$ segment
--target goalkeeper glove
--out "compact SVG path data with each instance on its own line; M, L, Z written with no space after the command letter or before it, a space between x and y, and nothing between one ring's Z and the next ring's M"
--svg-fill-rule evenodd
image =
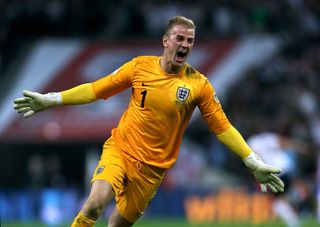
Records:
M243 159L244 162L247 167L253 174L260 184L262 192L266 192L268 187L275 193L284 191L284 184L281 179L277 176L274 174L278 174L282 171L280 169L266 164L262 161L258 155L253 152L249 155L249 156Z
M52 93L42 94L25 90L23 92L24 97L18 98L14 100L14 103L13 108L17 110L18 113L24 113L23 117L27 118L33 115L38 112L42 111L48 108L60 105L62 105L62 101L60 93Z

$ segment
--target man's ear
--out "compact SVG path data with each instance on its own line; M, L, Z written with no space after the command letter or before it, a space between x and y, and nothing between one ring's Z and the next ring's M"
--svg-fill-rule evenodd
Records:
M168 43L168 36L167 35L163 35L162 42L163 42L163 46L166 47L168 46L167 41Z

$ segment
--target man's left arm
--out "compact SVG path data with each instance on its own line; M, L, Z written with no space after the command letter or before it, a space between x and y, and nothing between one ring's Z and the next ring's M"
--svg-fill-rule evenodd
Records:
M267 165L254 153L237 130L231 125L223 110L220 102L213 88L208 80L206 80L203 88L199 96L199 101L198 106L201 112L203 117L207 123L210 129L217 137L219 141L225 145L232 151L241 157L245 164L254 175L256 179L260 182L261 186L261 190L265 192L268 185L273 192L280 192L284 191L284 185L280 178L276 175L282 171L280 169Z
M284 190L284 184L280 178L275 174L279 174L281 171L280 169L266 164L262 161L258 155L253 152L241 135L238 130L232 126L224 131L216 135L218 140L243 159L244 162L248 169L252 172L256 179L260 182L262 191L266 192L268 186L274 193L285 191Z

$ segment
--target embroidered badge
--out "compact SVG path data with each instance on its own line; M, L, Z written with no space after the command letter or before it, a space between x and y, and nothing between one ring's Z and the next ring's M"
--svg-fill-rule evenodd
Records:
M96 171L96 175L97 175L103 172L103 171L105 167L106 166L99 166Z
M184 87L180 87L180 85L177 90L176 96L177 98L180 102L184 102L188 97L190 92L190 89Z

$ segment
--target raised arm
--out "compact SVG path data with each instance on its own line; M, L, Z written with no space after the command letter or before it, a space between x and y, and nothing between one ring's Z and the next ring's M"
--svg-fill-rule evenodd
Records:
M84 104L96 101L97 99L92 87L92 83L86 83L67 90L61 92L57 92L42 94L35 92L24 90L23 93L23 97L15 99L13 107L17 110L18 113L23 113L23 116L26 118L31 116L38 112L42 111L49 108L61 105L75 105Z
M261 189L264 193L267 189L267 185L273 192L280 192L284 191L284 185L280 178L275 174L279 174L281 170L275 167L266 164L254 153L240 134L230 123L226 116L218 99L215 94L213 89L209 82L207 82L200 96L199 103L199 108L210 129L217 137L219 141L228 147L231 151L235 153L242 158L245 164L255 177L261 184Z
M99 99L106 99L111 96L116 94L126 89L131 86L131 76L133 75L133 71L135 67L135 61L129 61L114 72L91 83L85 83L65 91L43 94L38 93L25 90L23 92L23 97L14 100L14 109L16 109L18 113L23 113L23 116L26 118L31 116L38 112L42 111L49 108L61 105L77 105L89 103L93 102Z
M280 178L275 174L279 174L281 171L280 169L266 164L261 160L259 156L252 151L243 138L239 132L232 126L223 132L216 135L219 141L228 147L232 151L241 157L248 169L252 172L256 179L260 182L261 190L266 193L268 187L275 193L284 191L284 184Z

